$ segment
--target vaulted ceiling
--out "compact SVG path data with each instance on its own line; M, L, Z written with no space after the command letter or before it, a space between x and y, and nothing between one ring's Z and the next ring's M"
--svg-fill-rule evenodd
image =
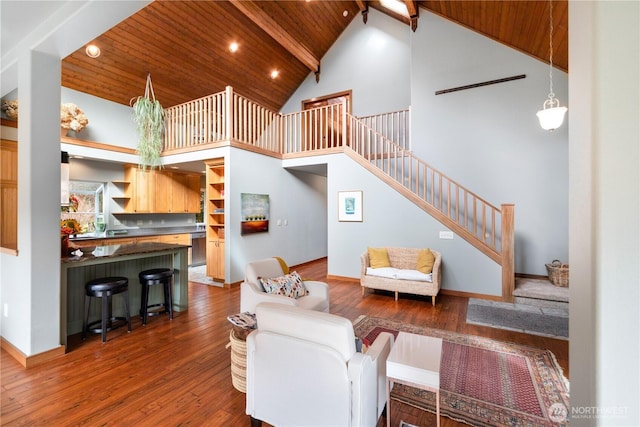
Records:
M103 53L96 59L89 58L82 48L63 59L62 66L62 85L66 87L129 106L131 99L144 93L146 77L150 72L156 97L165 108L221 91L231 85L235 91L274 110L278 111L310 72L319 72L317 77L322 78L322 58L352 20L366 18L370 6L410 25L412 20L392 14L381 6L378 1L344 1L310 0L279 1L269 0L194 1L162 1L156 0L94 40ZM549 56L549 3L544 1L435 1L406 1L409 10L417 14L417 26L421 25L419 15L428 11L434 13L545 62ZM567 0L553 0L554 40L554 65L565 72L568 68L568 15ZM228 50L231 42L238 42L239 48L234 54ZM273 80L269 74L276 69L280 74Z

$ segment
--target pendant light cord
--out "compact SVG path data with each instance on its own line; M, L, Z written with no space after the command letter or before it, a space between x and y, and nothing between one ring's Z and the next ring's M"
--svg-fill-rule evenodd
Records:
M550 22L549 31L549 50L550 54L549 67L550 91L548 96L551 101L555 96L553 89L553 83L552 79L553 69L553 45L552 41L553 29L553 19L552 10L553 12L552 0L549 0L549 18Z

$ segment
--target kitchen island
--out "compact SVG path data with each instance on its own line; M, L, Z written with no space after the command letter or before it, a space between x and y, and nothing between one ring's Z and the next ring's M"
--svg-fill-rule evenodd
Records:
M61 295L60 342L66 348L67 336L81 332L82 328L85 287L85 282L96 278L112 276L122 276L129 278L129 296L132 317L139 313L141 294L141 286L138 279L139 272L153 268L173 268L175 272L172 291L174 311L179 312L188 309L188 276L187 253L190 245L150 242L140 243L97 246L91 252L87 250L80 256L61 257L61 266L60 289ZM162 301L162 286L153 286L149 294L149 301ZM113 316L123 316L124 309L117 296L114 295ZM91 303L90 319L100 318L100 304ZM134 322L134 327L141 327L139 323Z

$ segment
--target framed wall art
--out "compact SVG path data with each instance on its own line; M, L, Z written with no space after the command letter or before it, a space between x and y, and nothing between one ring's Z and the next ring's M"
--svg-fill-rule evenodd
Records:
M338 221L345 222L363 222L362 191L338 191Z
M241 193L241 235L265 232L269 232L269 207L270 209L269 195L259 194Z

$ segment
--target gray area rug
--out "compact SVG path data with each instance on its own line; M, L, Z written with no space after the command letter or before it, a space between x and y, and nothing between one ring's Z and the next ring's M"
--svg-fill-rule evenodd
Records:
M497 328L562 339L568 339L568 322L569 318L567 310L532 306L524 304L515 304L470 298L467 310L467 323Z
M206 275L206 265L200 265L202 266L189 267L189 276L188 280L191 282L195 282L212 286L223 287L222 283L215 281Z

